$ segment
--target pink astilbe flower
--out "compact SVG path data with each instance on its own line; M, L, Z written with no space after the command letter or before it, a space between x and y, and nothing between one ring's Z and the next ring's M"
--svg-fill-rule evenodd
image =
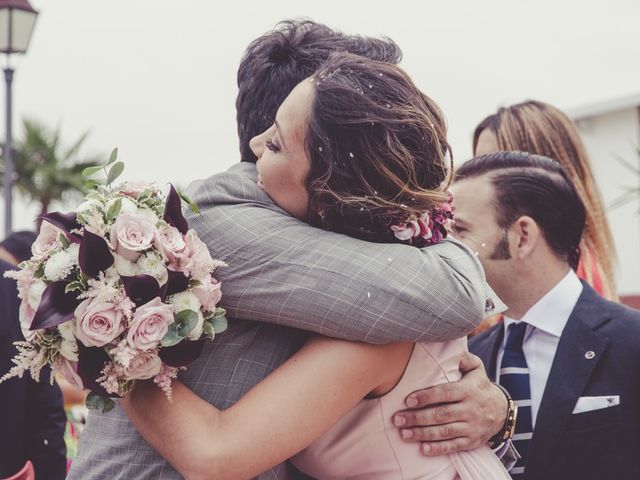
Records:
M159 373L155 377L153 381L157 385L162 389L167 399L171 401L172 399L172 381L177 378L178 371L185 368L176 368L167 366L163 364L163 365Z

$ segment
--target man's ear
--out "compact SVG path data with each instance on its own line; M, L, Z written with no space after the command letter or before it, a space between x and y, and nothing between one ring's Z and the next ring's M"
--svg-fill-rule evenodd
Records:
M530 216L520 216L512 225L510 229L511 233L515 238L514 246L516 251L511 253L514 254L521 259L529 258L540 242L542 233L536 222Z

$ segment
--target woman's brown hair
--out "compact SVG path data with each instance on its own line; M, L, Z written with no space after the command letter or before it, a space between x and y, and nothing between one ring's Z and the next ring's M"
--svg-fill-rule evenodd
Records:
M309 194L309 221L330 230L373 241L395 241L390 226L431 210L447 199L446 189L452 175L451 150L446 138L446 125L444 117L438 106L418 89L406 73L395 65L344 53L333 55L311 80L315 86L306 139L306 149L311 161L311 167L307 182Z
M473 150L475 155L479 137L484 130L488 129L495 135L499 150L510 151L517 150L545 156L558 161L568 173L586 208L586 227L583 239L583 258L590 253L594 253L603 271L604 295L610 298L616 298L614 273L615 249L611 232L600 195L595 182L586 150L574 124L563 112L548 104L537 101L528 101L502 108L493 114L487 117L476 127L473 137Z

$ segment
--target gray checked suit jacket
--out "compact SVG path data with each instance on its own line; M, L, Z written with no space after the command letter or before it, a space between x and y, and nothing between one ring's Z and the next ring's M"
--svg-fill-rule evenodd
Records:
M204 181L193 196L203 214L189 217L190 225L208 245L213 257L227 262L229 266L215 272L223 285L222 306L228 310L230 328L208 345L200 358L190 365L180 379L196 393L220 409L226 409L302 346L309 331L332 337L374 343L397 341L442 341L460 337L477 325L485 315L488 292L482 269L472 252L452 239L423 250L399 244L374 244L313 228L283 212L256 186L255 164L241 163ZM70 480L177 479L180 475L142 439L121 409L117 407L105 415L91 413L69 476ZM281 464L260 475L259 480L287 480L303 477L287 464Z

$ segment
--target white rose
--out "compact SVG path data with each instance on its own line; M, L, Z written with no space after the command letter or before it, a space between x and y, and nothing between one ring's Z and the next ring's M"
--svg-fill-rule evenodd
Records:
M65 279L71 272L73 268L77 263L78 253L78 245L73 244L66 250L61 251L54 254L48 259L45 265L44 272L46 278L51 281L57 281Z
M37 311L39 305L44 291L48 285L44 281L40 280L35 280L28 290L28 295L27 300L29 307L35 311Z
M189 291L178 293L169 297L168 302L169 303L175 306L175 312L179 312L183 310L192 310L199 313L201 306L200 301L196 295Z
M162 258L158 253L152 252L147 252L138 259L137 264L140 274L145 274L153 277L162 285L166 283L168 279L168 273Z
M87 199L79 205L76 209L76 213L79 214L89 213L91 211L96 211L100 210L102 206L100 202L94 199Z
M64 340L70 341L71 340L75 340L75 328L73 320L69 320L58 325L57 327L60 333Z
M74 340L76 339L70 340L63 339L61 343L59 352L62 356L68 360L76 362L78 361L78 355L77 342Z
M130 261L126 259L120 255L114 253L114 267L118 274L122 276L135 276L139 274L139 269L136 263Z

